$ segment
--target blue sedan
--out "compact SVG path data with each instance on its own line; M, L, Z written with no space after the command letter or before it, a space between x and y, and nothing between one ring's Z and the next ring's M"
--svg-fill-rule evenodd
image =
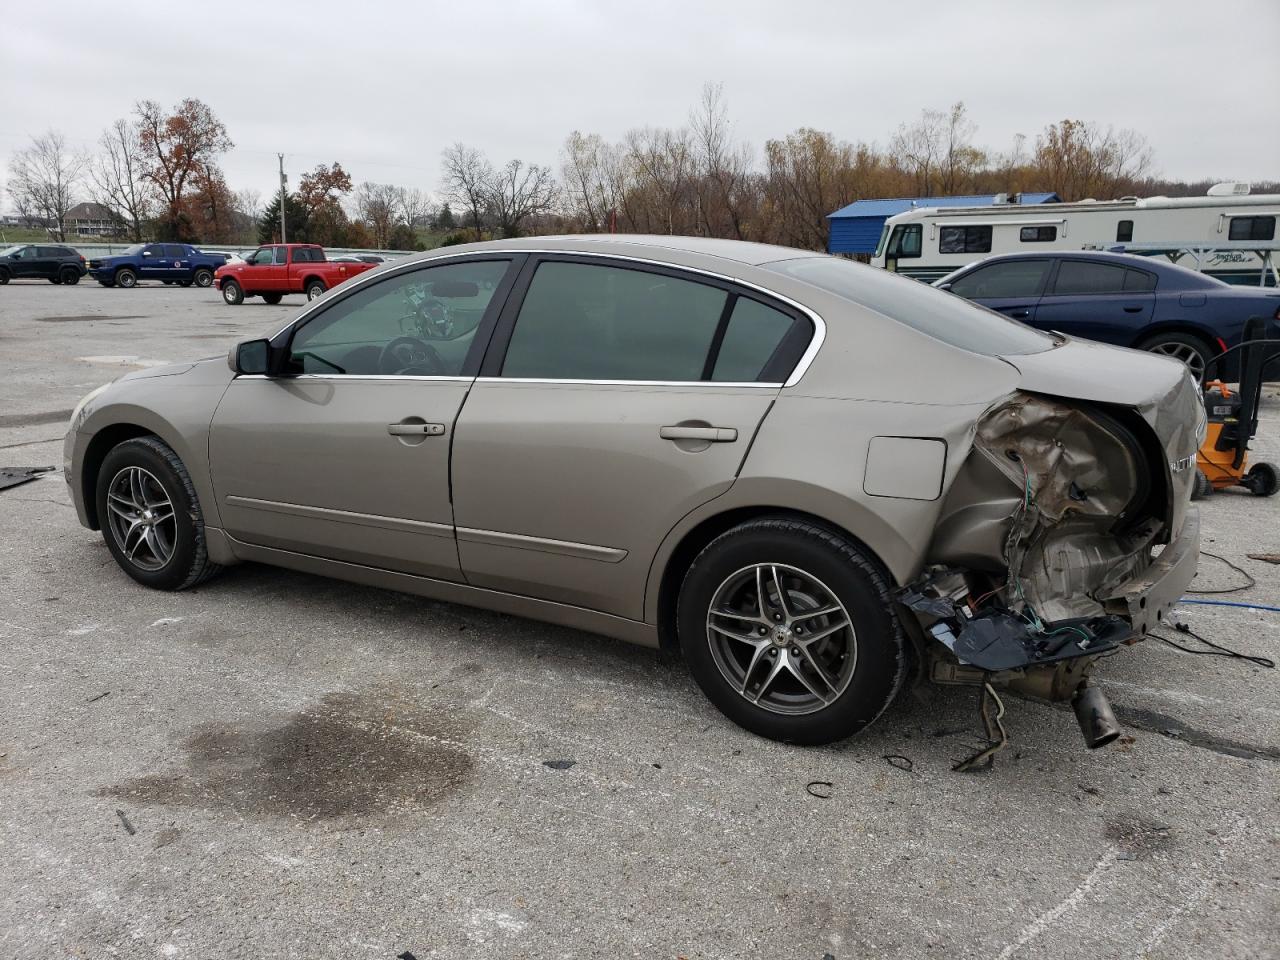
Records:
M1043 330L1055 331L1074 337L1162 353L1183 361L1200 379L1210 358L1239 343L1245 321L1256 315L1269 319L1268 337L1280 337L1280 291L1273 288L1252 289L1226 283L1171 263L1132 255L1082 251L1000 255L975 262L938 280L934 285Z

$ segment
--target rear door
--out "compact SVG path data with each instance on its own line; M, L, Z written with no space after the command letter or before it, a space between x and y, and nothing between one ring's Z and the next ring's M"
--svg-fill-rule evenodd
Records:
M39 246L34 248L36 255L33 266L33 276L46 279L55 277L60 264L58 247Z
M688 511L726 492L735 479L756 430L814 332L811 319L766 297L695 273L614 260L548 255L527 263L459 419L453 450L454 506L461 566L469 583L640 619L647 571L662 539Z
M1051 261L1047 259L1026 259L1019 257L985 264L959 277L947 287L951 292L1029 324L1034 317L1050 271Z
M163 249L167 267L162 279L184 279L190 276L191 270L189 261L188 249L185 245L177 244L164 244Z
M1083 259L1061 259L1035 312L1035 326L1077 337L1125 346L1132 345L1151 322L1154 313L1156 278L1154 273L1120 264Z

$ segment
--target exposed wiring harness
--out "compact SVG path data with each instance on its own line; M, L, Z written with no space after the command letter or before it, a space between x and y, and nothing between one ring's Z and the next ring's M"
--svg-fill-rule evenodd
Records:
M1196 655L1206 655L1242 659L1268 669L1274 669L1276 665L1274 660L1263 656L1244 654L1206 639L1194 631L1186 623L1176 622L1172 625L1177 632L1191 637L1211 649L1194 649L1178 643L1171 639L1149 630L1149 635L1183 652Z
M1247 571L1227 558L1217 554L1201 550L1201 556L1208 556L1220 561L1247 579L1247 583L1226 588L1201 590L1188 590L1187 594L1203 595L1226 594L1244 591L1256 585L1256 579Z
M1280 607L1256 603L1237 601L1211 600L1200 600L1183 598L1178 601L1179 604L1217 606L1261 610L1280 613Z

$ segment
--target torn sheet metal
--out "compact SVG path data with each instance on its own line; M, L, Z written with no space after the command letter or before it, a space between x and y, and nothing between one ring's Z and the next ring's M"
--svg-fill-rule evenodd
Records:
M0 467L0 490L16 486L36 479L44 474L56 469L52 466L46 467Z

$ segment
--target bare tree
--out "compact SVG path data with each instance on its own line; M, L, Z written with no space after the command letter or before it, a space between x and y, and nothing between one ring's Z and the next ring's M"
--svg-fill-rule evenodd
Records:
M363 182L355 191L354 197L358 217L363 221L372 236L377 247L386 250L390 245L390 239L392 232L399 223L399 188L392 185Z
M433 204L429 194L418 188L403 188L398 188L397 201L399 216L405 224L414 229L427 225L433 210Z
M927 197L933 195L942 146L942 140L947 117L939 111L926 109L922 111L920 119L914 123L900 125L890 143L890 151L894 158L915 179L917 195Z
M158 190L165 205L164 232L171 239L184 239L191 229L187 213L183 208L184 200L197 181L216 179L215 165L218 155L234 147L225 127L208 106L198 99L185 99L169 114L154 100L141 101L135 105L140 131L140 143L146 159L148 177Z
M708 83L704 87L699 105L692 113L690 119L700 179L698 194L698 214L703 234L744 239L744 209L747 201L744 192L751 168L751 153L748 146L734 144L721 83Z
M156 195L154 187L147 175L141 149L138 125L122 117L104 131L99 141L102 151L89 165L91 192L95 201L107 208L134 241L143 241L146 223L154 216Z
M522 226L531 218L552 209L556 194L556 184L550 168L513 159L491 177L486 204L492 212L502 237L519 237Z
M58 240L65 240L65 215L74 203L74 194L80 185L87 162L84 156L69 149L61 133L52 130L33 139L31 145L15 152L11 158L9 192L20 215L30 221L39 220L54 227Z
M946 114L941 130L941 142L939 152L939 179L943 194L958 194L961 190L970 188L973 174L987 164L987 154L973 145L973 137L977 129L976 124L969 119L964 103L958 100Z
M442 156L442 184L445 197L466 208L477 238L481 235L483 227L482 220L491 191L494 172L487 158L479 151L458 142L446 149Z
M1101 128L1091 123L1067 119L1048 126L1036 141L1034 166L1043 183L1066 200L1113 196L1127 192L1150 171L1152 163L1151 151L1144 137L1130 129Z

